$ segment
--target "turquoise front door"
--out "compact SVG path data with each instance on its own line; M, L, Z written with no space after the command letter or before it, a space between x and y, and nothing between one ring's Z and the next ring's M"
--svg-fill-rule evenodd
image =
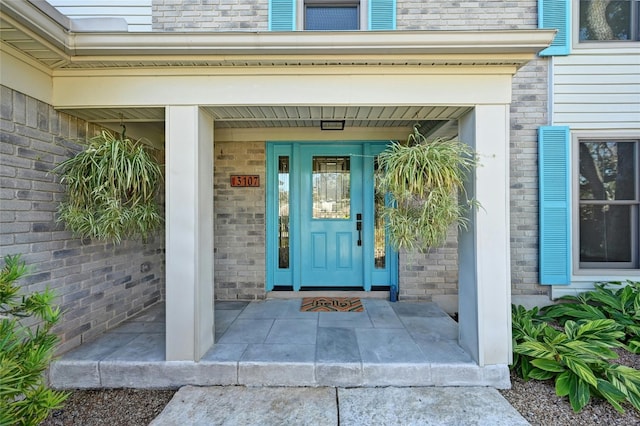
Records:
M301 195L300 199L301 287L361 287L363 283L363 207L362 146L311 146L300 147L300 169Z
M388 142L267 142L267 283L266 290L360 289L365 291L397 285L397 254L389 247L381 213L386 197L375 194L374 175L376 155L384 149Z

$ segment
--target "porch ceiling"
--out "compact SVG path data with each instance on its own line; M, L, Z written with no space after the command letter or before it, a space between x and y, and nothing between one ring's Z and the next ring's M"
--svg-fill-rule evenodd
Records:
M320 106L265 106L209 106L204 108L214 118L216 128L262 128L285 127L320 127L320 120L345 120L345 127L408 127L419 121L423 130L443 132L450 121L454 121L469 111L472 107L464 106ZM164 108L94 108L90 109L71 109L62 111L88 121L101 124L127 122L146 123L163 123L165 119Z

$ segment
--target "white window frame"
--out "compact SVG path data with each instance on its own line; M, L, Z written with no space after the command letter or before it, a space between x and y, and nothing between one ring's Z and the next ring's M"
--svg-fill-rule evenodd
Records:
M640 44L640 35L638 40L600 40L580 41L580 0L572 0L572 6L571 10L572 16L571 22L572 30L572 47L575 49L617 49L632 48L637 49ZM635 11L638 21L635 25L640 25L640 0L628 0L631 1L635 1L637 9Z
M326 3L332 4L344 2L346 4L359 3L359 31L368 30L368 0L327 0ZM305 0L297 0L296 7L296 28L299 28L304 31L305 29ZM314 0L312 3L317 4L322 2L322 0Z
M640 135L629 131L598 131L594 132L572 132L571 139L571 187L570 191L571 203L571 235L572 251L571 255L572 263L572 281L614 281L640 277L640 269L586 268L580 268L580 243L579 210L580 205L579 194L579 145L580 141L600 141L608 139L622 141L626 140L633 141L640 141ZM640 142L638 142L638 148L636 152L636 172L640 173ZM640 230L636 229L636 234L640 233ZM638 243L640 246L640 235ZM637 186L636 190L640 191Z

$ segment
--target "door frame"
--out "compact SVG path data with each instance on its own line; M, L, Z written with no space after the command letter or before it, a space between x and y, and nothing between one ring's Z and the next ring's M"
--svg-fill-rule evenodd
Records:
M350 145L360 149L364 158L362 167L363 181L371 184L363 184L363 217L368 219L363 225L363 290L368 291L381 287L398 287L398 253L389 247L388 236L385 237L385 268L375 268L373 239L374 235L374 223L372 219L374 214L374 157L384 150L390 141L266 141L266 168L267 172L266 197L266 291L281 290L300 291L301 275L299 221L294 209L299 213L300 201L300 181L293 178L289 179L289 268L279 268L278 223L279 214L278 157L288 156L290 160L290 171L295 172L294 168L299 160L301 146L321 145L324 150L331 145L344 147ZM337 286L334 291L341 291Z

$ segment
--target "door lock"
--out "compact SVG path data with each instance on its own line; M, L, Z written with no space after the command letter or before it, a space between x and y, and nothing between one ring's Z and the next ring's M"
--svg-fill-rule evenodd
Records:
M358 232L358 239L357 244L358 246L362 246L362 215L363 214L359 213L356 216L356 229Z

